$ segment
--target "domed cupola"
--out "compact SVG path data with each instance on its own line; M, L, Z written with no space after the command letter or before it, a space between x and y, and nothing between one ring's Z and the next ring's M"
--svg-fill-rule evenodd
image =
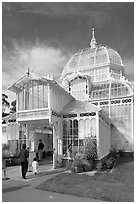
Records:
M63 79L65 78L74 72L80 72L86 74L88 74L93 77L91 78L93 79L95 74L98 70L99 69L100 69L102 73L104 71L101 69L109 68L109 72L111 71L110 69L111 67L112 71L119 74L122 73L124 66L121 58L117 51L114 50L106 46L102 45L98 45L96 40L95 38L94 27L92 30L92 38L90 42L90 47L88 48L82 49L80 50L71 57L63 69L61 78ZM117 72L115 71L116 69L117 71Z

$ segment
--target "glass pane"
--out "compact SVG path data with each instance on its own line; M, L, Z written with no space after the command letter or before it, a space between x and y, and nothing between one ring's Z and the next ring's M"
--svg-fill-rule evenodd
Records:
M22 91L19 95L19 110L22 110L23 100L23 95Z
M43 85L39 85L39 108L43 108Z
M32 96L33 98L32 93L32 87L30 87L29 90L29 109L30 109L34 108L32 106L32 98L33 100Z
M79 138L82 138L83 140L84 136L84 120L82 119L80 120L79 121Z
M90 121L91 120L87 119L85 121L85 137L89 137L90 135Z
M92 137L94 137L95 139L96 135L96 119L94 117L91 121L92 129Z
M43 108L47 108L48 106L48 88L45 84L43 87Z

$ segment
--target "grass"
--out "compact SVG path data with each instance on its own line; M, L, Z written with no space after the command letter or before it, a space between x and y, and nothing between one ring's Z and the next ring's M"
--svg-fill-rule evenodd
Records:
M78 174L62 173L44 182L37 187L38 189L57 192L67 194L74 195L80 197L84 197L102 200L102 201L117 202L133 202L134 200L134 160L135 159L131 158L120 157L117 162L112 172L113 173L98 173L93 176L83 175Z

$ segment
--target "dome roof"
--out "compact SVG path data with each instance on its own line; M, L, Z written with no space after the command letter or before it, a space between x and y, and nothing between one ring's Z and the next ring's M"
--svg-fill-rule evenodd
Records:
M120 80L116 80L114 79L112 80L107 81L104 83L98 83L94 84L93 89L90 93L90 99L93 100L109 99L109 97L111 98L115 98L129 96L133 95L133 90L131 86L129 84L125 79Z
M81 72L84 71L88 71L93 68L105 66L111 64L116 65L123 66L122 60L118 52L106 46L101 45L97 45L97 43L94 37L94 29L92 39L90 45L90 47L85 49L80 50L72 56L64 68L62 73L62 77L64 77L68 74L79 71Z

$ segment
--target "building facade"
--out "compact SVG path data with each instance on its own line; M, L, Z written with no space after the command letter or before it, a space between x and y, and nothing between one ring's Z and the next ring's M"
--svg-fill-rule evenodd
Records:
M85 49L80 50L72 56L64 68L62 74L62 83L64 88L73 96L78 100L86 101L99 107L103 109L111 120L113 124L111 133L112 145L113 148L120 149L127 151L133 151L133 125L134 93L134 84L125 79L124 72L124 66L121 57L118 52L106 46L97 44L94 34L94 30L93 28L92 38L90 43L90 47Z
M124 72L124 66L121 58L118 52L106 46L97 44L94 34L94 29L93 29L90 47L85 49L80 50L69 59L62 72L61 77L61 82L59 85L53 78L47 77L39 76L28 69L24 76L8 88L12 91L16 93L17 108L16 117L16 121L19 127L21 128L20 135L18 133L18 140L25 142L32 152L36 151L39 139L42 139L45 145L45 151L53 151L53 167L56 168L58 164L61 164L63 158L67 157L66 153L69 146L71 146L71 150L73 154L82 151L83 144L86 137L89 137L96 141L97 149L97 159L99 160L108 154L111 149L121 150L130 152L134 151L133 146L133 124L134 94L133 83L125 79Z

